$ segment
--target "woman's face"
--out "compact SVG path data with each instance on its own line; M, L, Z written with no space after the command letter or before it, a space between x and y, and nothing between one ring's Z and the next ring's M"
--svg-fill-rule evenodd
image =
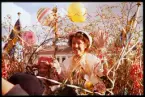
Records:
M48 64L44 62L41 62L39 65L39 70L38 68L39 73L39 77L40 76L44 77L48 75L50 67L51 66L46 65Z
M74 37L72 39L72 50L74 54L80 56L84 53L87 46L85 42L81 39Z

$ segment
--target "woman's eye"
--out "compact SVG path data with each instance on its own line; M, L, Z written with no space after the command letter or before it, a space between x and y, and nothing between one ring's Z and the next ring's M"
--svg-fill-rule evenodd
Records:
M73 43L73 45L77 43L73 42L72 45Z

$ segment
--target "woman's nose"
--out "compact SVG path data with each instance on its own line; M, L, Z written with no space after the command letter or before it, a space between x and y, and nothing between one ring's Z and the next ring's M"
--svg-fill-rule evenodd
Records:
M78 46L77 42L75 45L74 43L74 47L78 47Z

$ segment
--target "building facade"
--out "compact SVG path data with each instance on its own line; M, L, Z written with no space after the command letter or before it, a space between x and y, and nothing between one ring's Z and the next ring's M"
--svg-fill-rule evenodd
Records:
M56 55L55 54L56 58L60 64L66 59L72 56L72 52L70 47L66 45L60 45L62 46L57 46ZM45 46L47 47L43 47L45 48L38 51L36 61L37 61L39 57L43 56L50 57L54 57L54 47L52 46Z

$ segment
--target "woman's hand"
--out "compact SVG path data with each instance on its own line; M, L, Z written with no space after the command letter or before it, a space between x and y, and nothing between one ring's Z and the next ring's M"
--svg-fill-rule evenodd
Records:
M106 44L107 43L108 35L107 33L100 31L98 31L96 36L94 37L94 41L97 48L100 49L98 48L103 48Z

